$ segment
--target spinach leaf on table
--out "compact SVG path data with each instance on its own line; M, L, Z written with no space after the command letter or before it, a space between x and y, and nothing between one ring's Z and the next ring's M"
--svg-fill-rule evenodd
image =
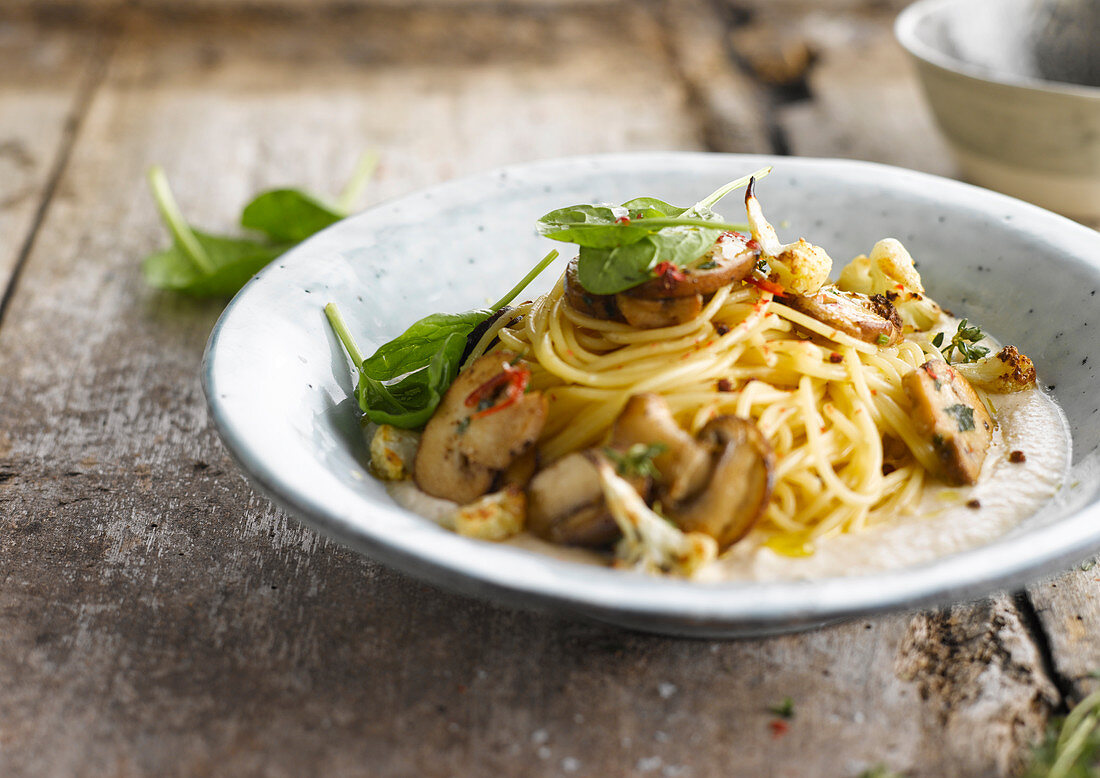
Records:
M169 188L163 169L156 165L149 171L149 182L157 208L173 239L172 245L145 258L143 262L143 276L151 286L201 297L228 297L236 293L251 276L298 243L348 215L373 172L377 162L376 154L367 154L360 160L355 173L336 204L329 205L321 199L295 189L277 189L261 193L246 206L242 215L242 226L265 234L261 239L215 235L195 229L186 222Z

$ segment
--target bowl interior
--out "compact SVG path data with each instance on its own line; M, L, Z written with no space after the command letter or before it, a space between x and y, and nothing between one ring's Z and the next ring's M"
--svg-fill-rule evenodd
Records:
M203 381L215 421L228 447L254 482L308 523L357 548L420 576L476 594L492 593L559 602L631 626L694 634L732 634L775 630L848 614L973 594L1083 555L1100 543L1100 523L1073 514L1096 499L1100 421L1094 371L1100 363L1100 271L1100 234L1030 205L956 182L873 164L846 161L671 153L577 158L516 167L452 183L386 204L343 222L303 244L250 282L228 307L210 339ZM758 196L785 241L804 236L827 249L838 267L885 236L897 237L912 251L931 296L1032 356L1069 418L1079 472L1073 490L1039 522L1011 538L922 567L875 575L874 586L859 580L706 586L580 566L457 536L398 508L365 469L366 449L360 434L348 361L328 327L321 307L335 301L367 353L427 313L477 307L502 294L553 245L535 233L534 220L553 208L578 202L621 201L644 194L687 205L723 183L767 164L776 171L758 185ZM740 217L739 198L733 196L718 209L729 218ZM550 272L525 297L544 291L553 280Z
M1100 4L1092 0L924 0L912 9L912 36L917 42L947 59L962 63L994 79L1037 80L1096 87L1100 86L1100 47L1095 46L1100 37Z

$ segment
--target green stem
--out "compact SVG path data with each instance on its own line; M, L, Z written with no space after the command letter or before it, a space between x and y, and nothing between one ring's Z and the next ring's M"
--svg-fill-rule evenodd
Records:
M1078 723L1089 714L1094 712L1100 704L1100 689L1089 695L1076 705L1069 713L1063 723L1061 734L1057 743L1057 748L1061 750L1070 736L1078 727Z
M756 171L740 178L725 185L703 199L689 210L695 210L701 208L710 208L731 192L747 185L752 178L759 180L767 175L772 171L772 167L770 166Z
M148 180L159 212L175 241L203 275L213 275L217 269L183 217L169 187L163 168L154 165L148 172Z
M338 337L358 369L363 365L364 359L335 303L328 303L323 309L333 330Z
M379 157L376 151L371 150L364 153L359 158L352 176L340 194L336 204L339 211L346 214L350 212L362 196L378 165Z
M552 250L515 286L503 297L491 306L491 310L495 312L507 305L521 292L557 258L560 253L556 250Z
M1048 773L1047 778L1066 778L1083 750L1087 741L1098 721L1096 713L1094 712L1088 715L1072 732L1065 740L1059 739L1059 755ZM1070 722L1068 716L1066 723ZM1063 737L1066 731L1064 727Z

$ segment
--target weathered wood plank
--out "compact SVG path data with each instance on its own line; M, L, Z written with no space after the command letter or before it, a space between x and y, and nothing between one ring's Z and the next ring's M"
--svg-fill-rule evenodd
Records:
M207 419L196 377L202 346L220 305L160 295L142 286L136 261L164 239L141 179L148 163L167 166L184 210L202 225L228 229L247 194L264 185L290 182L329 189L365 146L382 150L384 163L371 198L386 197L454 174L533 157L620 148L694 147L702 133L676 69L660 57L660 33L642 10L480 18L429 11L351 14L314 29L268 21L164 24L154 16L134 21L97 94L0 335L0 364L19 380L0 388L0 629L0 774L551 775L852 775L880 762L913 776L1007 775L1058 699L1013 604L1002 598L935 614L895 616L769 640L711 643L634 635L554 614L512 611L441 592L373 564L304 529L249 490L221 448ZM767 706L794 697L796 714L787 733L776 738Z
M71 29L47 28L26 21L0 18L0 291L5 289L34 224L51 182L51 176L68 140L66 123L71 123L79 109L82 94L88 87L86 74L93 65L99 43L96 35L82 35Z
M779 109L778 120L792 153L805 156L827 156L868 160L949 176L954 173L954 163L923 99L913 71L901 47L893 40L890 25L892 18L879 15L847 17L844 23L832 22L821 15L807 14L796 24L781 25L771 21L764 22L756 35L801 37L816 57L807 77L810 100L794 102Z
M1065 686L1073 690L1074 699L1078 700L1096 689L1099 682L1096 674L1100 669L1100 645L1095 638L1100 632L1100 567L1094 559L1059 576L1032 585L1027 592L1047 637L1054 671Z
M687 0L661 4L658 17L667 39L673 60L688 88L689 106L697 112L705 146L713 152L770 153L775 151L769 138L766 117L768 107L759 85L743 74L729 55L726 32L731 20L717 13L713 5L705 0Z

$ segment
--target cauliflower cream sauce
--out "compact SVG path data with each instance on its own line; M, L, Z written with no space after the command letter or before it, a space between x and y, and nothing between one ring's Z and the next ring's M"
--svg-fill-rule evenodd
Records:
M998 426L978 484L972 487L940 486L930 479L919 511L861 531L824 538L798 548L775 550L765 544L765 533L752 533L694 576L696 581L768 580L803 579L854 575L915 565L987 543L1008 532L1038 510L1061 487L1069 468L1070 442L1067 423L1059 407L1044 392L1034 389L1017 393L989 396ZM391 497L403 507L453 530L451 515L458 506L453 502L432 497L417 489L412 479L386 484ZM587 550L553 545L525 533L503 542L569 561L606 565L606 558ZM1012 452L1021 451L1026 459L1018 464L1009 459Z

